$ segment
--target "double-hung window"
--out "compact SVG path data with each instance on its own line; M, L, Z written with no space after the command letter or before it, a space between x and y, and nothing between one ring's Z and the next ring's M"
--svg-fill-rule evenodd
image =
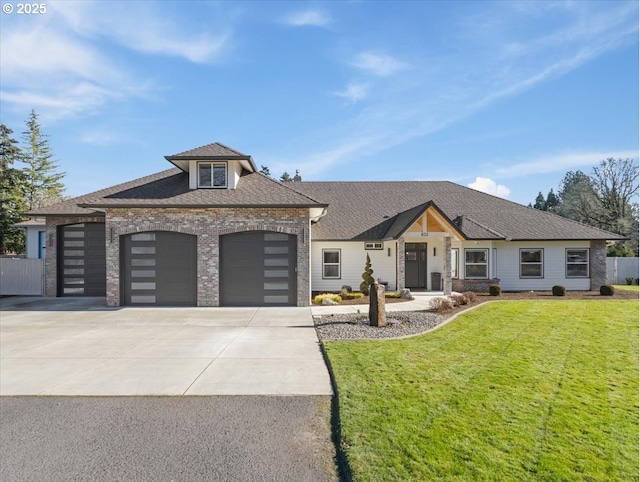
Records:
M341 279L341 268L340 264L341 260L341 253L340 249L323 249L322 253L323 259L323 279Z
M488 279L488 249L465 249L465 279Z
M543 249L520 249L520 278L543 278Z
M214 162L198 162L198 188L227 188L227 167L226 163Z
M566 249L566 278L577 277L589 277L589 249L570 249Z

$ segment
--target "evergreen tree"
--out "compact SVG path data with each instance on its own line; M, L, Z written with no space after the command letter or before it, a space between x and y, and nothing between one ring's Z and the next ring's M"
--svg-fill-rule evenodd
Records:
M550 189L550 190L545 201L545 210L552 211L557 207L559 203L559 199L553 191L553 189Z
M28 119L25 123L27 127L22 136L24 145L22 150L23 154L22 160L26 165L23 170L26 177L27 210L31 210L60 201L65 188L62 180L66 173L57 172L58 165L53 161L53 153L46 135L42 133L37 114L33 109Z
M265 175L270 177L271 176L269 168L267 166L261 165L260 172Z
M367 254L366 257L365 269L362 275L363 282L360 285L360 290L363 294L368 295L369 293L369 289L370 285L374 283L373 273L373 269L371 267L371 262L369 254Z
M292 178L290 177L289 173L285 171L282 175L280 179L280 181L285 182L292 182Z
M13 167L14 163L21 159L21 152L17 140L11 137L13 131L4 124L0 124L0 254L15 253L21 255L24 251L24 230L12 225L25 219L23 215L26 210L24 187L25 183L25 177L22 171Z
M540 191L537 197L536 196L535 202L533 206L536 209L545 211L546 210L547 210L545 199L541 192Z

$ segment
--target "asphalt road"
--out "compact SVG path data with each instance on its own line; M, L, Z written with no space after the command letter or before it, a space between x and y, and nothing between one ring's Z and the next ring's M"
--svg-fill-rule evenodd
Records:
M50 481L288 481L337 481L334 454L330 430L330 396L299 397L217 396L213 397L0 397L0 478L3 482Z

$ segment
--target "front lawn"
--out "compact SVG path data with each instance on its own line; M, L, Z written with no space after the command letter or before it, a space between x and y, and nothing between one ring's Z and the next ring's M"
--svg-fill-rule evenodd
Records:
M636 292L640 291L640 286L636 285L614 285L615 289L627 290L632 291L636 291Z
M338 388L341 442L355 481L420 480L569 480L638 480L638 302L630 300L603 301L518 301L487 304L462 315L436 332L408 339L387 341L329 342L325 345Z

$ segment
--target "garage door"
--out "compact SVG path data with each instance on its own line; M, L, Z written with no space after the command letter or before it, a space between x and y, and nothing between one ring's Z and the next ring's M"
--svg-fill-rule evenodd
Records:
M195 306L197 302L197 237L191 235L169 232L146 232L123 236L121 248L121 289L123 304L129 305Z
M293 306L297 305L296 286L296 265L297 257L296 236L282 233L266 232L259 231L229 234L220 237L220 297L222 306Z
M58 227L58 296L106 296L106 264L105 223L84 223L62 226Z

